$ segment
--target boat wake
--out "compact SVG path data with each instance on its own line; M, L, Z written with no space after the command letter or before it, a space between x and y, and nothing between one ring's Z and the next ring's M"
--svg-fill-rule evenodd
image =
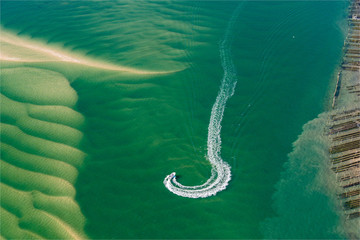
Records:
M227 100L233 95L237 81L235 67L232 60L230 50L232 39L232 35L231 33L240 11L241 3L235 10L227 26L224 37L219 46L221 62L224 72L220 89L215 102L212 108L208 129L207 150L207 158L212 167L211 176L204 184L193 186L185 186L177 182L175 172L172 173L164 179L164 184L167 189L177 195L190 198L203 198L215 195L226 188L231 177L230 165L222 160L220 155L221 149L221 139L220 135L221 129L221 124Z

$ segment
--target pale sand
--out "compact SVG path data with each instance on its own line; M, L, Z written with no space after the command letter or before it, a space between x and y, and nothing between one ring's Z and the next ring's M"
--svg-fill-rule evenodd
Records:
M0 60L4 61L21 62L66 62L73 63L106 70L121 71L130 73L143 75L148 74L166 74L180 71L185 69L178 69L170 71L151 71L133 68L126 67L97 60L82 56L77 56L71 53L68 53L64 50L56 49L40 42L29 39L21 38L14 34L8 32L1 28L0 29L1 34L0 37Z
M43 69L28 67L16 67L2 70L0 75L2 84L0 113L9 123L1 123L2 135L2 157L0 161L0 168L2 179L0 186L2 191L0 211L6 224L5 231L0 233L0 239L27 239L31 238L58 239L87 239L84 229L86 220L75 198L76 192L74 185L80 169L88 155L79 148L84 138L83 132L73 127L79 127L84 124L84 117L74 109L78 98L76 93L64 76L58 73ZM50 90L56 88L56 93Z

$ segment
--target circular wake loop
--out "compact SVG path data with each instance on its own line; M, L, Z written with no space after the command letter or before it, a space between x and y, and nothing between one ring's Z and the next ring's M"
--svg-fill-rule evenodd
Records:
M218 95L212 109L208 129L207 152L207 157L212 167L211 176L204 184L195 186L185 186L177 182L175 172L172 173L164 178L164 184L167 189L177 195L190 198L204 198L214 195L218 192L224 190L231 178L231 173L229 164L223 161L220 155L221 149L221 139L220 135L221 129L221 124L227 100L233 95L237 81L235 68L231 56L230 49L232 38L232 30L240 11L241 3L235 10L227 26L224 37L220 44L219 48L222 67L223 67L224 73L222 81Z

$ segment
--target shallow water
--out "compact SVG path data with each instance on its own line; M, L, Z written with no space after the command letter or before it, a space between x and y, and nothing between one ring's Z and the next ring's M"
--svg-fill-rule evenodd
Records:
M208 129L211 112L224 74L219 53L219 45L231 15L239 2L193 1L166 2L162 1L81 2L38 2L4 1L2 5L2 26L17 33L20 37L31 36L34 40L48 43L50 47L62 48L75 54L141 70L176 71L168 74L140 74L100 70L62 64L35 63L30 66L58 71L67 76L78 96L77 109L86 119L84 149L90 156L81 169L76 185L76 199L87 221L85 232L92 238L334 238L341 237L337 231L338 219L330 197L317 192L308 196L308 203L318 207L306 216L290 213L296 230L285 228L289 218L277 218L276 213L291 201L296 207L304 201L297 195L289 195L290 190L298 186L298 180L291 180L285 185L276 183L290 171L284 163L293 159L298 147L302 146L301 135L292 149L292 144L302 132L302 126L323 111L330 83L340 59L344 35L340 28L347 6L345 2L295 2L291 1L261 2L244 2L232 31L233 39L231 56L237 73L237 83L234 94L227 102L221 127L222 157L231 166L232 178L226 190L210 198L192 199L175 196L163 186L163 178L172 171L177 172L179 182L185 185L200 185L211 176L211 167L206 158ZM317 223L317 229L308 228L312 214L329 220ZM305 166L303 178L311 184L317 180L305 177L314 169ZM304 126L304 132L314 124L322 124L320 119ZM309 193L301 189L297 194L303 196Z

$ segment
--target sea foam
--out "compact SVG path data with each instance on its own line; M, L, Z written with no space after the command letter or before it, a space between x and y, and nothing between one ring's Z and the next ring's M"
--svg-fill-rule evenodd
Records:
M234 94L237 81L237 75L235 67L233 63L231 53L232 31L240 12L241 6L243 4L239 4L237 8L235 9L227 26L223 40L220 43L219 47L221 62L224 72L221 85L215 102L212 108L208 129L207 150L207 158L212 167L211 176L204 184L193 186L185 186L179 183L176 179L176 177L169 177L169 174L164 180L164 184L167 189L177 195L190 198L203 198L215 195L226 188L231 177L230 165L222 160L220 153L221 153L221 124L227 100Z

